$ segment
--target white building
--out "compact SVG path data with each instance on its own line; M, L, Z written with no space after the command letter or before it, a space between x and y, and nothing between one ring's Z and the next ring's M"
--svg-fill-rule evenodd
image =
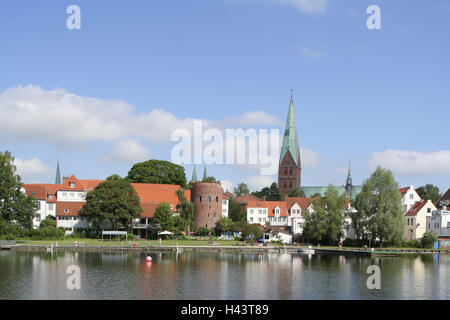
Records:
M315 212L312 207L312 202L313 198L293 197L286 197L286 203L289 214L288 217L288 223L287 225L291 227L292 234L302 234L305 222L304 215L305 211L307 210L311 212Z
M429 199L428 201L421 199L420 201L415 203L403 217L405 228L404 239L409 240L414 240L422 238L427 229L427 217L431 217L433 211L437 210L435 206Z
M445 206L442 210L436 210L432 212L432 215L426 218L426 232L431 231L435 233L439 237L446 237L450 236L450 212Z
M222 196L222 217L228 217L229 215L229 201L228 197L224 194Z
M416 202L418 202L422 200L418 193L415 190L413 185L411 185L411 186L399 189L399 190L402 195L402 201L401 199L403 209L403 213L405 214L414 206Z
M266 201L247 201L245 208L247 215L247 222L250 224L259 224L263 226L269 221L268 216L268 211L269 209Z

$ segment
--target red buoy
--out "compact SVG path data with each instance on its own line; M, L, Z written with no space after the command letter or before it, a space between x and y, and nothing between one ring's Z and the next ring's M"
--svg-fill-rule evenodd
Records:
M146 262L152 262L152 258L149 256L146 257Z

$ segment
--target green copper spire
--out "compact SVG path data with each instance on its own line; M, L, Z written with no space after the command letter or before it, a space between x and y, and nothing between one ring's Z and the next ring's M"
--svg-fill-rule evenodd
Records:
M286 124L285 134L283 139L283 143L281 151L280 162L281 163L286 155L288 151L289 151L294 160L297 166L299 164L300 152L299 148L295 117L292 90L291 91L291 97L289 109Z
M349 157L349 162L348 175L346 181L345 189L349 198L351 198L353 186L352 184L351 167L351 160Z
M59 158L57 162L56 176L55 180L55 184L61 184L61 176L60 171Z
M195 165L194 165L192 178L192 182L197 182L198 180L196 169Z
M206 164L204 168L203 181L205 181L208 177L206 168Z

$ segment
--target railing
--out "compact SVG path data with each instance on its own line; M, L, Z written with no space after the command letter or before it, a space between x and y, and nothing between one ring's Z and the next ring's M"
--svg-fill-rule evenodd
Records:
M14 240L0 240L0 247L2 247L14 245L16 244L16 241Z
M140 229L144 229L149 228L150 224L134 223L133 226L133 228Z

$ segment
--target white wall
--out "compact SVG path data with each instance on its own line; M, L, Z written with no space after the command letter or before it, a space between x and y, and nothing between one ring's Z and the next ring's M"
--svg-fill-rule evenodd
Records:
M260 224L264 226L268 220L268 208L260 207L248 207L247 210L247 219L248 223L253 224Z
M86 197L87 193L86 191L57 191L57 198L59 202L85 202Z

